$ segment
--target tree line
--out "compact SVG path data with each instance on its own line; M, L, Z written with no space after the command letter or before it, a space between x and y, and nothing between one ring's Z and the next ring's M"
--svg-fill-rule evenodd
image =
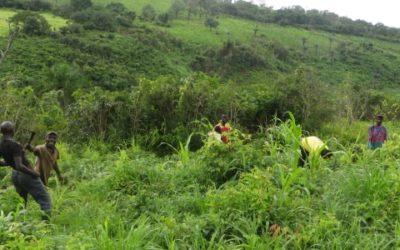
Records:
M311 10L306 10L300 6L292 6L275 10L264 5L257 5L250 2L241 0L237 1L227 0L175 0L167 11L158 15L150 3L142 9L142 15L143 19L152 21L157 20L158 24L170 25L171 20L178 18L185 18L189 19L196 18L205 18L205 25L211 29L218 26L218 22L215 17L221 14L229 15L266 23L274 23L285 26L288 25L301 27L309 29L316 29L330 32L350 35L374 37L384 39L398 41L400 38L400 29L389 27L381 23L374 24L361 20L353 20L349 18L340 16L332 12L313 9Z
M287 25L298 26L311 29L317 29L337 33L352 35L384 38L398 41L400 37L400 29L386 26L381 23L374 24L361 20L353 20L349 18L340 16L332 12L313 9L311 10L306 10L300 6L295 6L283 8L276 10L264 5L257 5L250 2L241 0L237 1L227 0L183 0L176 0L172 5L169 12L174 14L174 16L181 12L186 11L188 20L194 16L214 16L218 14L225 14L261 22L270 23L276 23L280 25Z

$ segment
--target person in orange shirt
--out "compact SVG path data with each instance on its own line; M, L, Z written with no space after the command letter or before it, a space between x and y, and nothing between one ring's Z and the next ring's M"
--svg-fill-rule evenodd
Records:
M224 114L221 117L221 121L214 127L214 131L220 134L221 134L221 139L224 144L225 144L229 143L229 139L226 134L227 133L231 131L231 128L228 122L229 120L228 116Z

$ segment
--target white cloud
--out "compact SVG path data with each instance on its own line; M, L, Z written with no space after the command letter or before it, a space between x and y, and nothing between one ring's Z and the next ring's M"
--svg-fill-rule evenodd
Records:
M396 27L400 28L400 17L399 19L400 1L390 0L382 0L378 1L366 0L315 0L253 0L252 2L274 7L276 9L295 5L299 5L306 9L328 10L342 16L346 16L352 19L361 19L369 22L376 23L381 22L388 26Z

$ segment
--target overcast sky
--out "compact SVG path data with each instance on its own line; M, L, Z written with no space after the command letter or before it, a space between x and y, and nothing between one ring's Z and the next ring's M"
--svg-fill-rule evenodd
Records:
M341 16L345 16L354 19L361 19L375 24L380 22L388 26L400 28L400 0L322 0L248 0L254 3L264 4L267 6L271 6L275 9L296 5L299 5L308 10L309 9L328 10Z

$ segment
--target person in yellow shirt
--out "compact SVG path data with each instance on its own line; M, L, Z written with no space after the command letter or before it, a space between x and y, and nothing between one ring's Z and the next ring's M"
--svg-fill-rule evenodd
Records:
M298 163L298 166L303 167L305 163L305 162L310 156L311 155L319 154L321 156L325 159L329 158L333 155L332 153L324 142L319 138L315 136L309 136L301 139L300 146L301 152L301 156Z

